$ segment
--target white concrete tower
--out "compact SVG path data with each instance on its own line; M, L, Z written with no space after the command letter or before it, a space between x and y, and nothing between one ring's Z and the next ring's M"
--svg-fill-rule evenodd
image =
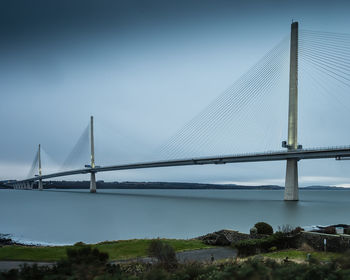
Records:
M297 133L298 117L298 22L293 22L291 25L291 31L290 54L290 65L289 88L289 103L288 126L288 137L287 146L288 150L292 151L298 149ZM288 159L287 161L285 183L285 187L284 200L289 201L297 201L299 198L298 191L298 159Z
M92 169L95 168L94 150L94 140L93 123L93 116L91 116L90 121L90 135L91 153L91 167ZM90 184L90 193L95 193L96 191L96 179L95 172L92 171L91 173Z
M38 188L39 190L43 190L43 183L41 178L42 174L41 158L41 146L39 143L38 152L38 161L39 175Z

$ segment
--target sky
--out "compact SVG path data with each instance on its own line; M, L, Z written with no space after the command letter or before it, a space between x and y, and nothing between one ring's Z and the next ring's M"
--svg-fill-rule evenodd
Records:
M292 20L299 20L300 28L350 34L349 1L208 1L117 1L63 0L10 1L0 0L0 126L1 130L0 161L0 180L26 178L39 143L43 146L43 171L47 173L59 170L93 115L95 120L96 164L103 165L160 159L159 147L164 147L186 124L200 113L283 39L288 37ZM218 166L183 167L115 172L98 174L98 180L117 181L167 181L284 185L285 162L249 163ZM288 87L280 86L271 97L253 105L262 107L261 116L255 113L255 107L251 107L250 124L237 129L236 134L225 131L226 140L216 143L209 154L206 146L201 146L196 156L221 153L251 152L269 149L280 149L280 144L286 137ZM305 102L300 105L300 140L308 147L330 145L349 145L349 133L344 130L347 113L334 110L326 99L315 105L315 94L306 89ZM326 184L343 186L350 185L349 163L331 160L312 160L299 162L300 186ZM76 168L80 168L90 160L86 142L81 154L77 155ZM232 139L234 143L233 150L220 146ZM332 134L323 126L325 121L336 132ZM88 176L75 176L64 179L88 179ZM175 151L175 158L188 155ZM177 142L177 146L184 148L186 143ZM288 71L282 78L286 82ZM301 75L300 82L307 79ZM276 114L268 116L270 111Z

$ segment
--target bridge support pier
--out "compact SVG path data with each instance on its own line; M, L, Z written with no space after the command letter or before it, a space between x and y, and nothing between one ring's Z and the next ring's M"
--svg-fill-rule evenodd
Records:
M284 200L289 201L297 201L299 200L298 181L298 160L296 159L288 159L287 161L286 172L285 185Z
M38 190L41 190L39 191L43 190L43 184L42 179L39 179L38 184Z
M96 179L95 172L91 172L90 183L90 193L96 193Z

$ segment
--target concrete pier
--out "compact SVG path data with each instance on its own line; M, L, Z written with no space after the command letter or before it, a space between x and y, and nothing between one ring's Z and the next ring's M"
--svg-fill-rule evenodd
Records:
M291 26L291 32L290 55L290 66L289 89L289 102L288 125L288 136L287 147L289 151L292 151L298 149L297 133L298 121L298 22L293 22ZM289 201L296 201L299 199L298 192L298 159L288 159L287 161L285 183L285 187L284 200Z
M290 159L288 160L287 161L286 172L285 185L284 200L289 201L295 201L299 200L298 179L298 160L294 159Z
M96 191L96 177L94 172L91 172L90 181L90 193L95 193Z
M38 184L38 190L43 190L43 184L42 179L39 179Z

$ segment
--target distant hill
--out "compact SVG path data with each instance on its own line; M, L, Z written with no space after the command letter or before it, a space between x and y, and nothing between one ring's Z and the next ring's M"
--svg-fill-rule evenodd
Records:
M320 186L314 185L316 186L309 186L301 189L306 190L350 190L350 188L339 187L331 186Z
M171 182L111 182L97 181L97 188L100 189L206 189L229 190L284 190L284 187L279 186L275 185L258 185L252 186L232 184L211 184L193 183ZM88 189L90 185L90 181L44 181L44 188L75 189ZM304 191L321 190L350 190L350 188L337 187L333 186L321 186L315 185L301 188L299 189ZM8 188L8 187L0 182L0 188Z

